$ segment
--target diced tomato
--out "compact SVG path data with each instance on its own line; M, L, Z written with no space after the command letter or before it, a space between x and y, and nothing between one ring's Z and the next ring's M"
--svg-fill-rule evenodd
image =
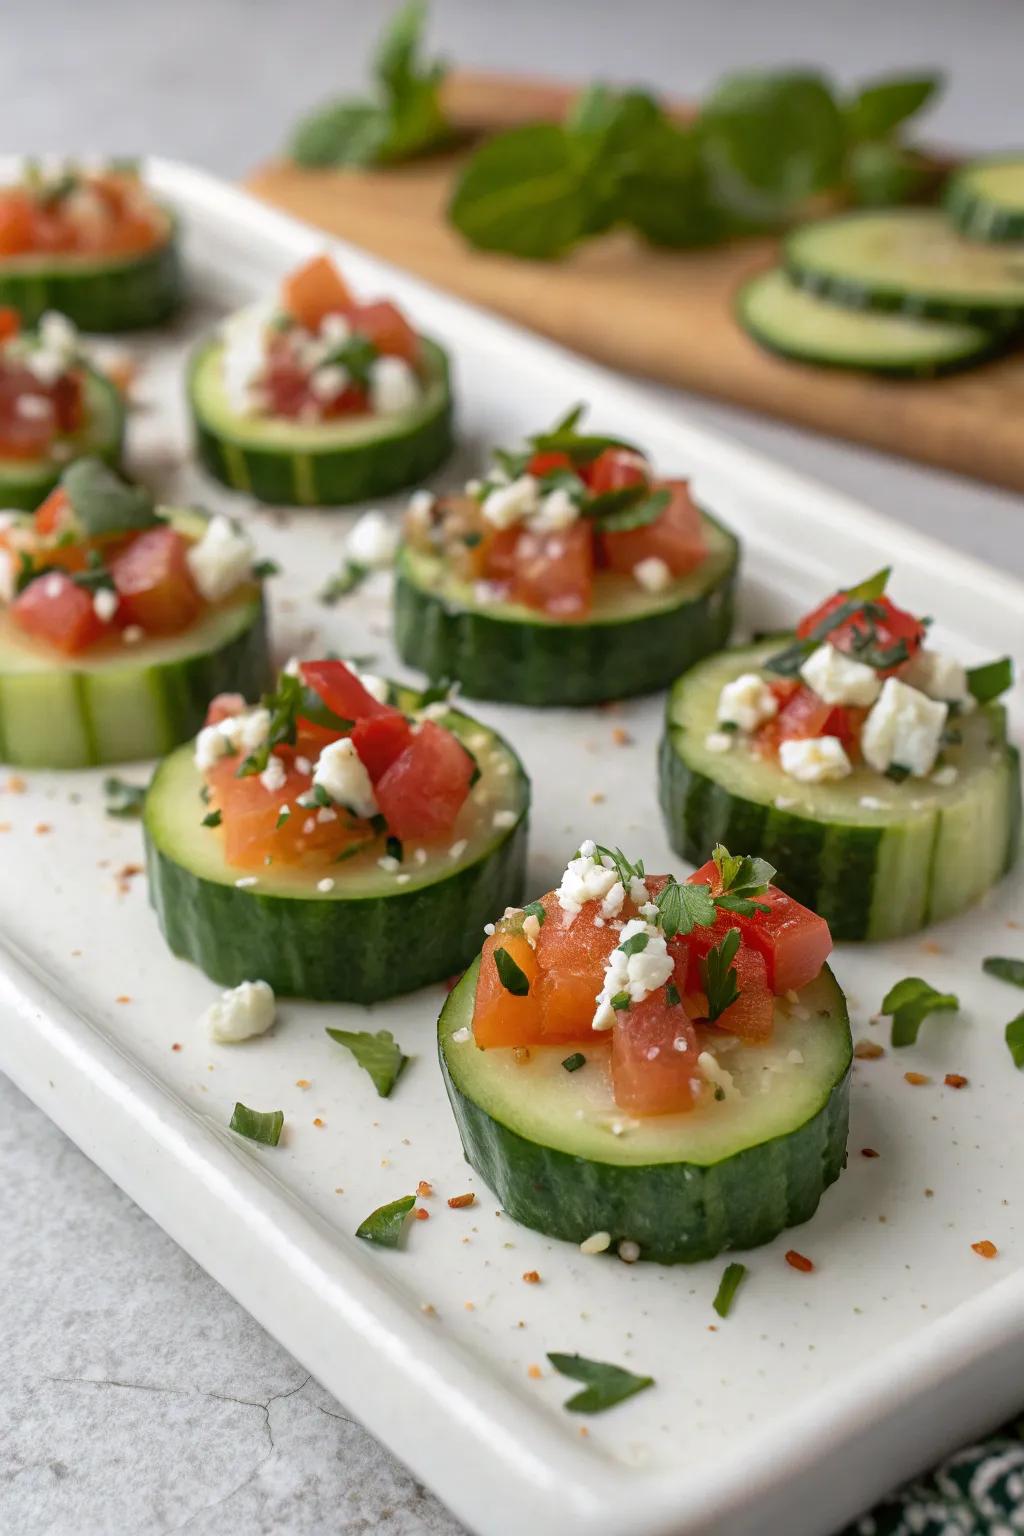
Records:
M18 311L8 306L2 306L0 310L0 342L6 341L17 335L20 330L20 317ZM2 218L2 203L0 203L0 218Z
M62 375L55 381L50 392L58 429L62 433L71 433L77 431L82 424L84 417L84 411L82 381L78 373L69 372Z
M243 695L239 693L222 693L215 696L208 706L205 721L206 726L218 724L225 719L233 717L243 712L247 706Z
M357 721L351 734L356 751L367 770L372 781L376 783L410 744L412 740L412 729L404 715L396 710L383 714L365 716Z
M681 1003L670 1005L663 987L651 993L643 1000L616 1014L613 1030L611 1066L615 1102L626 1112L642 1115L659 1115L690 1110L701 1094L702 1078L697 1065L699 1051L696 1032Z
M486 533L474 552L477 557L476 563L479 575L492 582L501 583L512 582L515 576L516 550L522 531L518 526L503 529L495 529Z
M651 523L633 530L601 534L599 540L599 562L611 570L630 574L640 561L650 558L662 559L675 577L695 569L706 556L707 548L700 511L690 497L687 481L660 482L654 489L668 489L670 500L664 511Z
M602 989L607 958L619 941L617 931L608 926L595 927L591 912L585 910L571 920L554 897L545 901L546 917L537 939L537 955L540 974L538 989L544 1038L561 1043L596 1038L592 1026L597 996Z
M420 357L420 343L419 338L400 310L391 301L377 301L372 303L359 305L354 308L351 319L353 329L356 333L364 335L375 345L381 354L399 357L414 366Z
M62 572L49 572L34 579L15 600L11 607L12 616L26 632L68 655L79 654L97 642L110 628L96 616L92 595Z
M70 501L65 490L58 485L39 506L34 513L34 523L37 533L44 537L56 534L66 523L70 514Z
M275 416L296 417L310 401L309 376L296 358L289 355L281 348L275 348L272 344L261 384L262 390L266 397L268 411Z
M357 720L370 716L396 713L391 706L380 702L368 691L349 667L337 660L319 660L300 663L300 674L304 683L315 691L331 711L342 719Z
M333 819L324 822L314 810L303 810L294 803L311 785L311 774L296 770L295 759L300 754L287 748L276 749L286 769L284 782L275 792L267 789L258 775L237 777L241 759L238 755L222 758L206 775L212 791L210 809L221 809L224 855L229 864L238 868L263 869L269 856L275 864L324 866L332 863L348 848L371 841L374 833L367 822L350 818L341 809ZM280 808L287 803L291 807L289 816L281 821Z
M773 885L756 898L758 904L768 906L770 911L746 917L731 913L719 915L724 927L735 926L741 931L743 944L757 950L765 959L767 971L767 984L776 996L791 990L798 991L816 978L832 949L831 933L824 919ZM721 890L719 870L712 859L690 876L691 882L710 884L715 895Z
M332 259L324 253L311 259L284 280L281 297L283 307L300 325L313 332L317 332L324 317L332 313L348 314L352 307L351 295Z
M0 192L0 255L7 256L22 254L32 249L34 224L33 203L27 192L20 188L9 187Z
M390 765L376 785L377 802L391 832L400 839L436 836L450 829L468 795L474 771L473 762L453 734L434 722L426 720L406 748Z
M28 369L11 363L3 363L0 367L0 456L16 458L38 458L48 451L56 432L56 413L51 392L34 378ZM30 395L47 406L37 414L24 415L21 408L21 401Z
M473 1033L476 1044L481 1048L525 1046L545 1042L537 985L539 972L535 952L524 935L500 931L484 940L473 1019ZM494 956L498 948L504 949L527 978L530 990L524 995L516 995L506 989L499 976Z
M143 531L111 564L111 571L120 601L118 619L124 626L137 625L150 634L174 634L186 629L196 618L202 605L202 599L193 579L187 560L188 544L177 531L166 525Z
M612 447L604 449L591 463L583 468L582 473L592 495L598 495L642 483L650 479L650 465L643 455L631 450Z
M592 602L594 553L591 529L582 519L563 530L548 532L522 531L515 548L513 597L519 602L565 620L583 617L588 613Z
M538 478L559 470L566 470L573 471L574 467L571 458L567 453L560 451L545 451L534 453L527 465L527 472L531 475Z
M829 618L849 601L846 593L840 592L833 595L804 618L797 627L798 638L807 638L813 633L845 653L854 650L856 639L869 631L868 617L861 611L840 621L834 629L825 628ZM913 614L898 607L885 595L870 601L871 619L877 639L877 648L886 651L903 640L911 657L919 649L925 637L926 628ZM889 675L895 668L888 668L881 675Z
M859 756L859 732L868 711L855 706L831 705L803 685L798 685L788 693L777 715L757 729L755 739L758 750L765 755L773 755L782 741L832 736L840 740L848 756L855 759Z
M765 957L759 950L749 947L741 941L733 962L740 997L714 1021L715 1027L756 1042L766 1042L771 1039L774 1019L774 998L768 983ZM720 912L713 927L695 927L685 939L670 941L670 949L676 957L676 985L690 1001L691 1010L696 1005L693 1000L704 995L701 963L711 949L720 943L732 928L743 929L732 913Z

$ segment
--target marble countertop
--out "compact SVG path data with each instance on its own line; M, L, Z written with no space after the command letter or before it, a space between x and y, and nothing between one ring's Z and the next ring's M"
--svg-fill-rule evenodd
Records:
M6 1269L0 1296L0 1531L25 1536L215 1535L238 1526L255 1536L304 1536L326 1531L383 1536L459 1536L460 1524L355 1422L356 1402L342 1407L5 1080L0 1078L0 1223ZM9 0L0 65L0 116L8 149L162 153L233 176L278 147L290 121L315 100L354 85L385 7L338 0L178 0L171 7L121 0ZM515 0L433 0L433 36L461 64L652 82L681 96L700 92L725 68L803 61L823 63L847 81L888 69L941 65L953 82L928 127L933 139L983 150L1019 142L1019 61L1024 55L1024 11L999 0L830 0L781 0L757 7L746 0L614 0ZM685 399L695 418L965 550L1024 576L1021 498L807 434L721 405Z

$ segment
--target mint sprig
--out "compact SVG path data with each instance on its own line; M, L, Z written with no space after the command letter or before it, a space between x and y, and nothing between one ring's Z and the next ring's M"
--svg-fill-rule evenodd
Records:
M370 1077L380 1097L388 1097L402 1072L409 1058L403 1054L390 1031L382 1030L377 1032L355 1031L327 1028L326 1032L330 1038L350 1051L358 1064Z
M739 929L731 928L719 943L711 947L700 963L702 986L708 1005L708 1020L713 1023L738 999L740 994L737 982L737 973L733 962L739 947L741 935Z
M920 977L907 977L895 984L886 994L879 1010L881 1014L892 1017L891 1043L894 1048L901 1048L915 1043L922 1023L931 1014L942 1011L957 1011L960 1005L956 995L941 993Z
M556 1371L571 1379L585 1384L584 1389L568 1399L563 1406L570 1412L594 1414L605 1411L654 1384L654 1377L638 1375L615 1365L591 1360L580 1355L549 1352L547 1358Z

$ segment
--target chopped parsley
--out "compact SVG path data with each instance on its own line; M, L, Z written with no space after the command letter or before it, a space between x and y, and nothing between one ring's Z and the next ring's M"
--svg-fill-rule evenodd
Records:
M966 675L969 691L976 701L981 704L989 702L1005 692L1013 684L1014 670L1012 661L1008 656L968 670Z
M641 953L647 949L649 942L649 937L647 933L642 932L633 935L618 946L619 951L629 956Z
M616 1011L629 1011L631 1000L630 995L627 991L621 991L610 999L612 1009Z
M907 977L895 984L887 993L879 1010L882 1015L892 1016L891 1044L896 1049L915 1043L922 1023L931 1014L942 1011L957 1011L960 1005L957 997L952 994L942 994L921 978Z
M561 1063L562 1067L568 1072L572 1073L577 1071L585 1065L586 1058L582 1053L577 1051L566 1058Z
M385 1098L389 1096L409 1058L404 1055L390 1031L382 1030L375 1033L367 1031L349 1031L327 1027L326 1032L330 1038L351 1052L359 1066L365 1070L373 1082L378 1095Z
M222 819L222 813L219 808L207 813L202 819L200 824L206 828L215 828L221 825Z
M717 945L713 946L699 962L703 988L708 1004L708 1020L713 1023L738 999L737 973L733 962L739 947L741 935L738 929L732 927Z
M623 1368L607 1363L590 1360L580 1355L549 1352L547 1358L556 1371L569 1378L584 1384L584 1389L568 1399L563 1406L570 1412L596 1414L612 1407L654 1384L654 1378L635 1374Z
M336 574L329 579L317 595L318 601L325 606L333 606L341 599L358 589L370 574L370 568L362 563L347 559Z
M546 912L541 902L535 901L524 906L523 911L524 917L534 916L541 927L546 919Z
M982 969L987 974L1018 987L1024 987L1024 960L1005 957L986 957L983 961Z
M415 1195L408 1195L375 1209L358 1227L355 1234L359 1238L386 1248L399 1249L406 1228L408 1215L415 1203Z
M284 1111L261 1112L252 1109L237 1101L228 1128L244 1137L265 1145L278 1146L284 1123Z
M1016 1016L1005 1028L1005 1039L1015 1066L1019 1069L1024 1069L1024 1012Z
M728 1316L737 1292L748 1272L747 1267L741 1263L729 1263L724 1272L712 1305L717 1314L724 1319Z
M116 776L108 776L103 783L103 791L106 798L106 815L124 819L136 817L141 815L147 791L146 786L133 784Z
M715 919L715 904L711 896L710 886L702 883L681 883L671 878L654 899L659 912L659 923L667 938L689 934L695 926L713 926Z
M498 947L494 952L494 961L501 985L514 996L526 996L530 989L529 979L505 948Z

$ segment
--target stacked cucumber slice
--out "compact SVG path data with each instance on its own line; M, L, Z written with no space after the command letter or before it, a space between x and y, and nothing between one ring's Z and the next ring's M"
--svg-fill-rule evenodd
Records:
M970 366L1009 346L1024 327L1024 158L1005 157L965 167L948 185L945 210L915 207L847 212L798 227L784 240L782 266L749 279L737 296L737 319L764 348L804 362L897 375L924 376Z

